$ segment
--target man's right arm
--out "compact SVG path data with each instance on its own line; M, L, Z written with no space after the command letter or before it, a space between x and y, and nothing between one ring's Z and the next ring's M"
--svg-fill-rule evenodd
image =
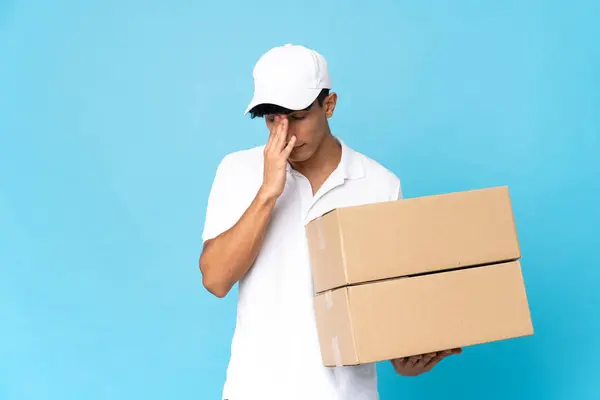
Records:
M230 229L212 239L206 241L200 258L200 269L202 273L204 287L215 296L222 298L228 293L235 283L245 275L253 264L258 255L267 225L275 205L276 199L260 190L254 200L236 224Z
M242 279L254 263L260 250L267 227L277 200L283 191L285 185L287 160L293 148L296 140L294 136L287 143L287 131L288 123L287 118L277 118L264 151L264 161L263 182L253 201L234 225L229 229L211 239L205 241L199 263L203 278L203 284L206 289L217 297L224 297L237 282ZM220 209L227 206L221 202L237 193L216 194L227 189L219 189L218 177L215 181L215 197L209 200L209 209L207 213L207 219L214 220L212 213L218 214L215 209ZM214 233L211 227L209 235ZM231 212L230 209L222 212Z

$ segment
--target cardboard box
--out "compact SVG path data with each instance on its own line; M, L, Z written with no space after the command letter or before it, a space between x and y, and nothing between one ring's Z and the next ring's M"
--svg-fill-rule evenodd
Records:
M315 291L319 293L331 289L359 283L478 265L518 260L521 256L508 187L493 188L416 198L337 209L309 223L306 228Z
M534 334L521 268L519 261L389 280L346 287L316 295L314 301L322 358L324 366L353 365L379 361L524 336Z

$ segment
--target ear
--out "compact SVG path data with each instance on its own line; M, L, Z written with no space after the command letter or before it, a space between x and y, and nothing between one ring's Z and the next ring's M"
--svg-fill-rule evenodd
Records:
M337 99L338 97L336 93L332 91L325 99L323 103L323 107L325 114L327 118L331 118L332 117L337 103Z

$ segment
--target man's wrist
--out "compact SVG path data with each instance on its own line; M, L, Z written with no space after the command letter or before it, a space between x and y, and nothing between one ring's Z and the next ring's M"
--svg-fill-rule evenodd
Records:
M260 205L265 206L274 206L276 201L279 196L275 194L274 194L264 187L261 187L258 192L256 197Z

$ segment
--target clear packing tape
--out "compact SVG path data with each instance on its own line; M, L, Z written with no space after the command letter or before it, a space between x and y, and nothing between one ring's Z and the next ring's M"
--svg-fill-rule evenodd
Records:
M325 250L326 246L326 243L324 229L324 222L322 217L319 217L317 222L317 232L319 247L320 250Z
M336 367L341 367L342 365L341 354L338 336L337 335L332 337L331 343L334 362ZM327 310L330 310L333 306L333 302L332 291L330 290L324 294L327 307Z
M337 336L332 337L332 349L334 360L335 366L337 367L342 367L341 354L339 345L339 341Z
M337 334L331 338L332 354L334 359L335 367L343 367L341 355L339 340ZM320 250L325 250L327 246L326 245L325 233L324 224L322 217L318 217L317 230L318 245ZM328 290L324 295L326 303L327 310L331 310L333 307L333 301L332 290Z
M330 310L333 306L333 304L332 291L330 290L326 292L324 296L325 296L325 300L327 305L327 310Z

